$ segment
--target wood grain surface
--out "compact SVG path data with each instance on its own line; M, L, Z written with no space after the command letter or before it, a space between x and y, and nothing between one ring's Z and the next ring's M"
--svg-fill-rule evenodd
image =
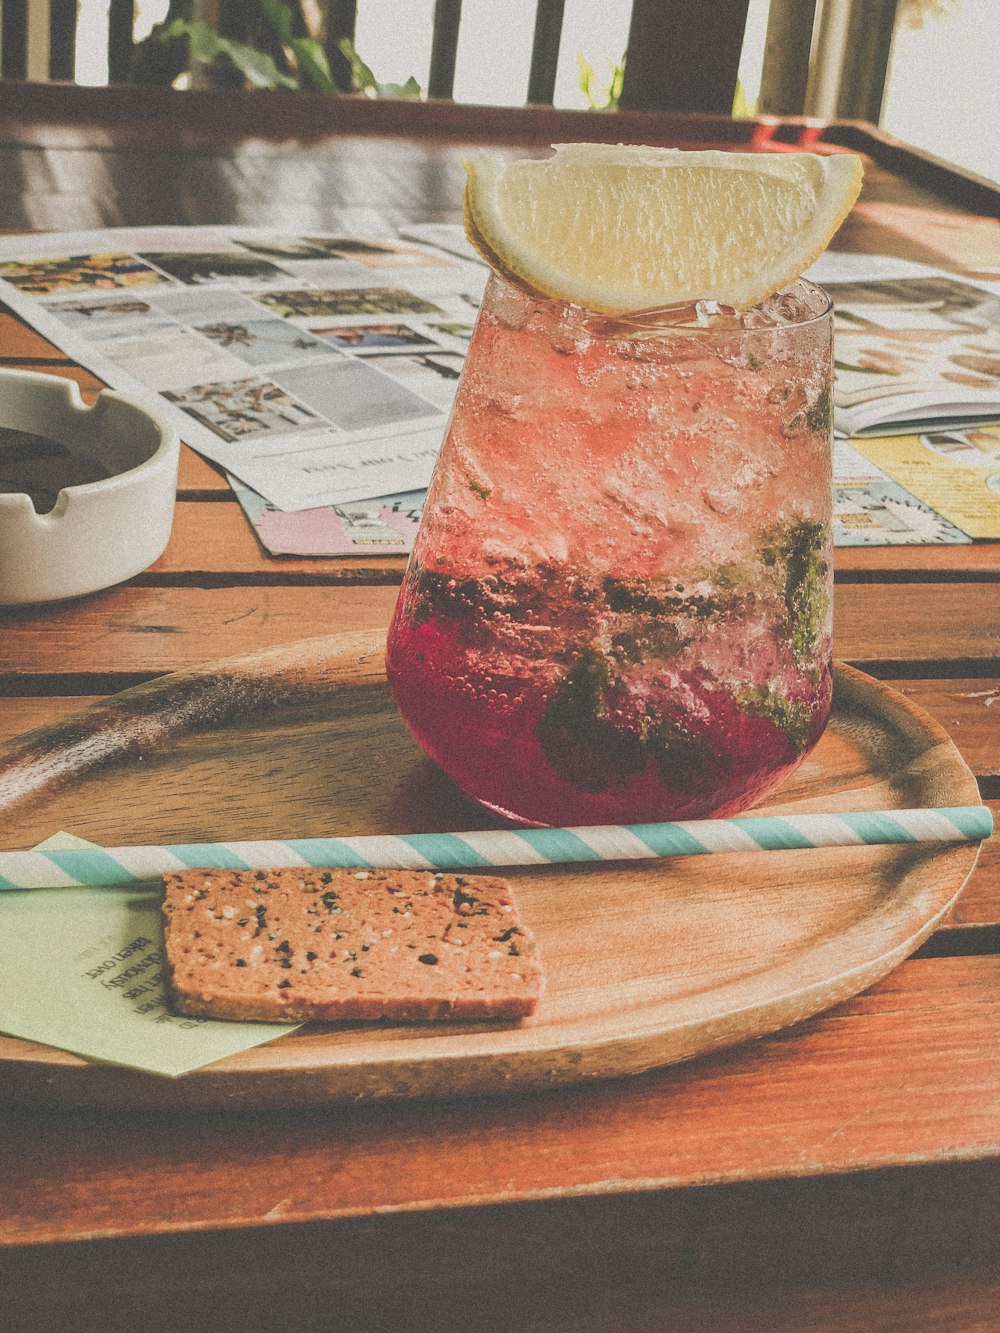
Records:
M15 672L28 678L64 673L76 679L111 673L136 679L315 635L320 630L387 627L399 588L394 584L296 586L291 580L281 586L249 586L233 581L222 587L203 586L199 583L142 586L141 580L72 603L52 604L43 620L29 609L0 611L0 674ZM836 590L834 602L834 650L841 659L880 673L926 676L928 662L962 677L982 669L995 673L1000 657L1000 592L995 584L959 583L931 584L846 584Z
M130 1116L119 1108L82 1109L69 1116L57 1109L5 1110L5 1243L44 1243L73 1235L83 1239L304 1221L536 1200L587 1191L602 1195L837 1174L921 1163L942 1164L992 1156L999 1150L1000 1087L983 1087L1000 1017L1000 959L979 957L907 961L873 989L798 1027L695 1062L606 1083L494 1098L287 1110L273 1108L194 1116L169 1109ZM128 1165L151 1154L157 1163L157 1195L136 1188ZM916 1092L940 1114L913 1116ZM86 1191L96 1171L102 1189Z
M472 1209L404 1212L310 1223L271 1222L252 1229L236 1227L20 1246L0 1253L5 1325L13 1333L37 1333L38 1328L79 1330L81 1310L101 1310L101 1327L116 1332L134 1328L134 1312L107 1298L125 1282L144 1293L147 1329L271 1333L275 1326L302 1333L365 1329L457 1331L570 1330L741 1333L754 1329L944 1333L993 1330L1000 1246L992 1223L999 1173L982 1163L954 1163L913 1171L898 1170L704 1187L477 1206ZM89 1182L68 1182L68 1201L88 1192ZM198 1179L206 1191L217 1178L209 1165Z
M0 1037L0 1085L7 1097L95 1105L192 1106L274 1106L508 1092L632 1074L746 1040L800 1021L875 982L920 945L950 908L976 863L977 847L871 847L511 870L526 922L537 938L548 981L537 1015L520 1025L463 1024L427 1026L312 1025L169 1083ZM461 829L496 825L422 756L405 729L383 679L383 636L352 633L213 664L154 682L31 735L0 756L1 839L7 847L28 847L58 827L104 846ZM942 729L889 688L844 667L837 670L833 718L819 745L763 808L799 812L966 804L977 799L976 782Z

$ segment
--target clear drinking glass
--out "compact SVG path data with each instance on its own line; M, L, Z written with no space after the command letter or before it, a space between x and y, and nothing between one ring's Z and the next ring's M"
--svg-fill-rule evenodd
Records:
M824 730L831 699L831 436L832 322L828 296L801 279L742 315L708 301L637 317L611 318L526 293L495 274L490 278L388 638L387 675L402 716L423 748L463 789L485 806L526 823L562 825L652 821L730 814L751 805L796 767Z

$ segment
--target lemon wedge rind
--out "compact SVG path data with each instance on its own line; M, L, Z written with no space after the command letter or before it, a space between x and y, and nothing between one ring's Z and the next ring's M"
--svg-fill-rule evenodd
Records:
M466 159L465 226L470 243L493 268L536 292L606 314L629 314L708 298L742 311L794 280L825 250L859 194L863 167L855 154L696 152L634 145L557 144L551 157L514 160L484 150Z

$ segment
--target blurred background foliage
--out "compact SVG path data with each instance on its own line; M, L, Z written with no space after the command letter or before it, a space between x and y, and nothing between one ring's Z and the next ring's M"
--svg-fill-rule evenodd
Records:
M132 77L134 82L231 90L244 89L316 92L330 94L355 92L377 97L418 98L423 90L412 75L404 83L381 82L355 49L350 37L333 38L327 30L329 8L313 0L253 0L249 3L221 4L216 25L194 16L194 0L171 0L166 16L134 50Z

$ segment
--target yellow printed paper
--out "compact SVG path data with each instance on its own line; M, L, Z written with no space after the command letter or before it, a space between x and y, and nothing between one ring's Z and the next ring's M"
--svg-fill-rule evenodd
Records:
M0 892L0 1031L90 1058L167 1076L177 1076L295 1030L294 1026L227 1022L181 1017L170 1012L166 996L159 892L114 888L76 888ZM92 845L70 835L57 834L40 848Z
M1000 426L982 426L963 430L939 429L913 435L852 439L852 446L895 482L972 538L1000 540Z

